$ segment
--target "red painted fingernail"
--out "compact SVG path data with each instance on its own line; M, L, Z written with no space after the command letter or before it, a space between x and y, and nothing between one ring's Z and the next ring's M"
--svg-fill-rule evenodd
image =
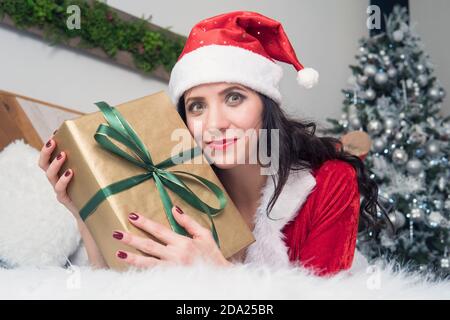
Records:
M130 219L135 221L140 217L138 215L134 213L130 213L129 216Z
M123 237L123 233L118 231L116 231L113 233L113 237L116 239L121 240Z
M180 214L184 214L184 211L183 213L182 209L175 205L175 207L176 211Z
M64 174L65 177L68 177L71 173L69 168L67 171L66 169L66 172Z
M127 253L126 253L122 251L118 251L117 256L121 259L126 259L127 257Z
M52 145L51 140L49 140L46 144L47 149L48 148Z
M63 157L62 154L63 153L59 153L56 159L59 160Z

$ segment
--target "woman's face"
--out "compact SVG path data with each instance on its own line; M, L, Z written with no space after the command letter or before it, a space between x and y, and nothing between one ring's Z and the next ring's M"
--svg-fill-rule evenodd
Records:
M257 92L240 84L222 82L199 85L185 92L184 97L187 126L196 140L202 147L208 158L219 168L228 169L244 163L250 163L249 159L256 154L256 144L258 133L261 128L263 104Z

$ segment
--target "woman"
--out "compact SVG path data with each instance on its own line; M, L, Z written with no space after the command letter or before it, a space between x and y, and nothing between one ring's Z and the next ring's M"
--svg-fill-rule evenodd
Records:
M122 251L117 252L117 258L137 267L149 267L159 264L189 264L200 258L221 266L244 262L282 266L298 264L309 268L319 275L329 275L351 267L355 250L358 227L368 230L375 227L377 187L369 178L361 160L344 152L338 140L332 138L315 136L315 124L288 118L281 107L281 96L278 86L283 71L275 60L292 64L298 72L297 80L305 87L312 87L318 80L317 72L300 64L280 23L257 13L245 11L236 11L206 19L195 25L189 36L183 51L172 71L169 86L170 96L191 133L200 144L225 188L255 236L257 242L227 260L217 247L209 230L201 226L183 212L179 206L174 206L173 213L178 222L189 232L192 237L180 236L168 228L148 219L137 213L130 213L129 219L131 223L162 240L165 245L118 230L111 236L153 256L145 257ZM58 179L58 172L67 156L63 152L50 162L50 157L56 142L51 138L41 151L40 165L53 185L58 198L76 217L92 265L103 267L105 263L89 232L66 193L66 188L74 173L69 169ZM251 156L262 150L261 129L277 132L276 139L267 134L267 153L276 165L276 172L262 173L267 166L260 161L250 162ZM251 130L258 132L256 149L249 136L241 133Z

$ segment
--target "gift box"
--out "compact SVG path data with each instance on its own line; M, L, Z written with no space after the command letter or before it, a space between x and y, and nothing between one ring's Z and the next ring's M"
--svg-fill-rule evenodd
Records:
M109 267L118 270L126 270L128 265L116 258L116 250L125 250L143 255L147 255L112 238L113 230L122 230L160 242L157 238L133 226L128 219L129 213L136 212L168 227L180 234L188 236L185 230L177 224L170 210L173 204L178 205L187 214L203 226L210 229L218 246L225 257L229 258L254 242L255 238L210 165L165 92L161 91L151 95L112 107L104 102L96 103L100 110L74 119L64 121L54 137L57 147L54 152L54 157L61 151L66 152L66 160L59 173L60 177L68 167L73 170L73 177L66 191L79 210L81 216L92 235ZM172 138L174 134L183 137L182 139Z

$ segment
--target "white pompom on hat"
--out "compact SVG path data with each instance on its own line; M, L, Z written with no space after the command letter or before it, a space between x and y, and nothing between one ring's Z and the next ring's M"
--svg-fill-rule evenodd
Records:
M245 11L234 11L202 20L193 27L189 35L184 48L172 70L169 83L169 91L172 102L176 104L185 91L195 86L206 83L222 82L239 83L268 96L281 105L282 96L278 87L283 74L282 68L276 61L292 64L297 72L297 80L300 85L308 89L316 85L319 79L319 75L317 71L311 68L306 68L299 62L294 50L281 24L277 21L255 12Z
M300 85L308 89L313 87L317 84L319 79L319 75L317 71L315 69L311 68L304 68L297 72L297 80Z

